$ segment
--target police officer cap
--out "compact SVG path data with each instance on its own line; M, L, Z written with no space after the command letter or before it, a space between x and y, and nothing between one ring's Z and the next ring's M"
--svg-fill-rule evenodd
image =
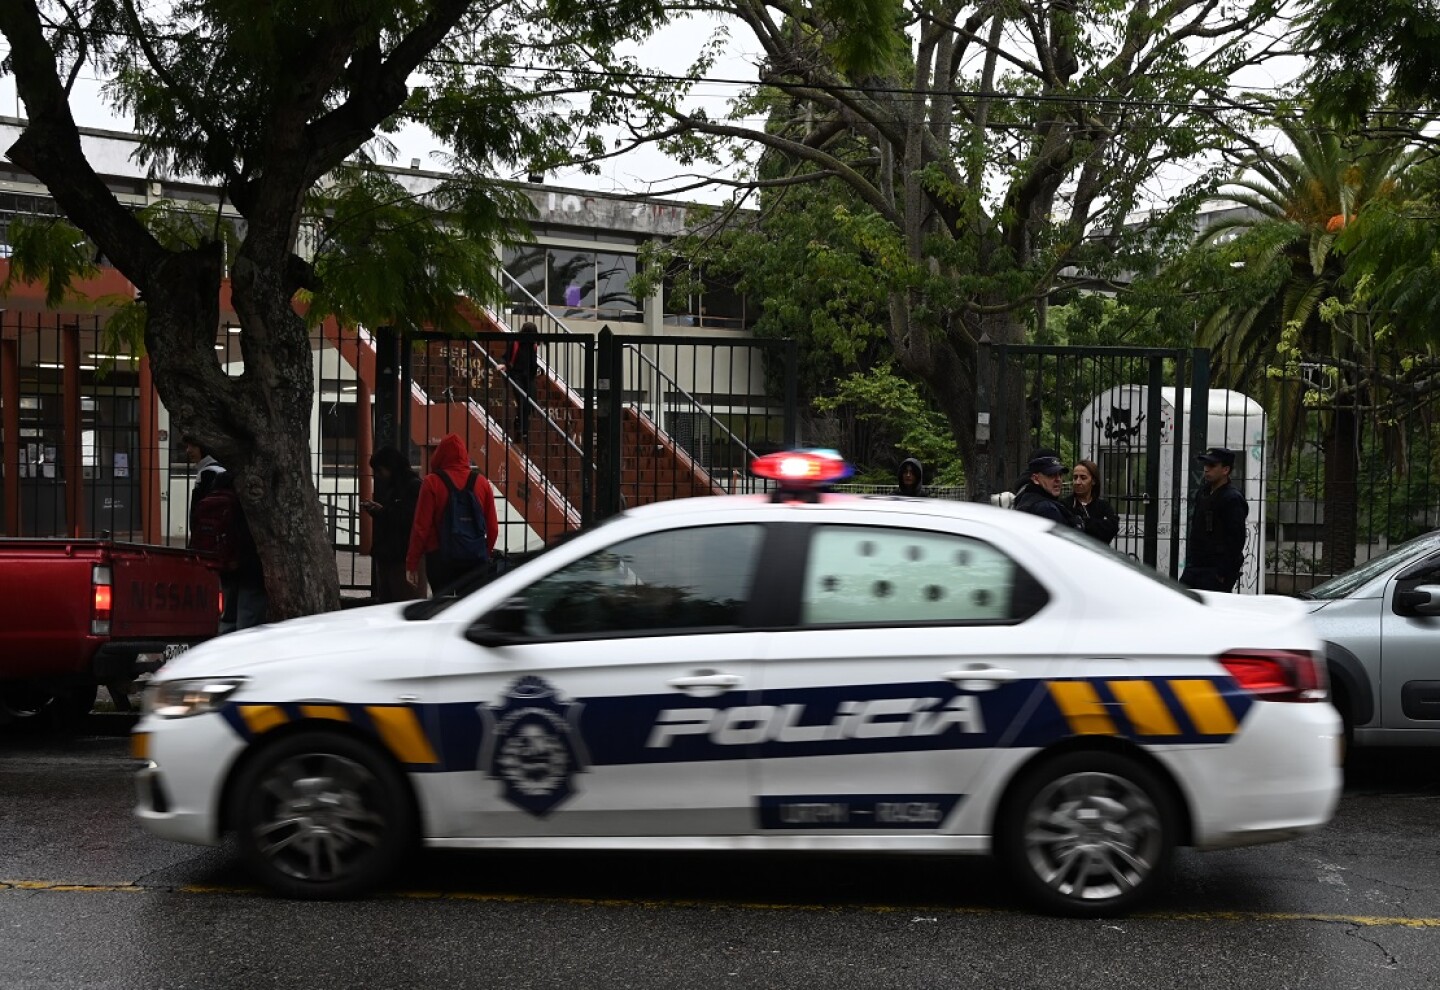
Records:
M1235 452L1225 447L1211 447L1202 454L1198 455L1198 460L1206 464L1217 464L1233 468L1235 460Z
M1028 465L1028 473L1033 474L1037 473L1051 476L1065 474L1067 470L1058 457L1054 456L1043 455L1032 458Z

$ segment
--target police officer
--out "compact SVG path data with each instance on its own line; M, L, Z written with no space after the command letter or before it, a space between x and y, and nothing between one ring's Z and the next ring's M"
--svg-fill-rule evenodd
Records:
M1029 476L1016 498L1012 508L1047 518L1073 528L1080 528L1079 522L1072 512L1059 500L1062 482L1060 477L1067 471L1059 457L1046 453L1033 457L1027 465Z
M1212 447L1197 458L1203 466L1203 485L1194 502L1189 526L1185 564L1180 580L1184 585L1199 590L1232 592L1239 578L1243 563L1248 505L1243 495L1230 484L1235 458L1234 451L1221 447Z

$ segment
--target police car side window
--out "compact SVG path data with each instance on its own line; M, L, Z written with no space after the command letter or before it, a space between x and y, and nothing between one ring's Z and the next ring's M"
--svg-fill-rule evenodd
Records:
M885 625L912 622L1003 623L1026 618L1044 604L1043 589L1009 557L988 543L958 535L905 529L855 526L818 526L810 546L802 598L802 624L810 626L852 624Z
M527 605L529 633L540 636L608 635L687 630L701 631L738 626L754 576L763 537L763 527L749 524L703 527L654 533L624 541L574 562L536 582L522 593Z

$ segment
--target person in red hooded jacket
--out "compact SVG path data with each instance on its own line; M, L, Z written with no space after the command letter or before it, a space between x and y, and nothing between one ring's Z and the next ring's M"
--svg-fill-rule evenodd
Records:
M425 555L427 578L433 592L439 592L463 578L468 570L468 566L443 559L439 553L439 538L445 508L450 497L448 489L438 474L444 471L458 489L465 485L471 470L468 452L461 438L453 432L442 439L432 455L430 470L421 483L405 564L407 580L417 588L421 554ZM498 523L492 487L483 474L478 474L474 490L485 513L487 549L492 557L498 534Z

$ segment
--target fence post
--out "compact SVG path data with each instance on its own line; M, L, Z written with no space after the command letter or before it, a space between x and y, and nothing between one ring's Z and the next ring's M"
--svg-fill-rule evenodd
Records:
M396 446L409 462L412 458L413 437L412 432L412 336L408 331L398 335L398 367L400 383L399 396L399 435L396 439ZM422 471L428 471L428 465L421 465Z
M397 330L392 326L381 326L376 328L375 337L376 369L373 400L373 407L375 411L373 440L376 447L394 446L408 456L408 446L402 442L397 421L397 409L400 398L398 385L399 371Z
M583 346L583 400L581 446L581 525L583 529L595 521L595 466L596 448L595 439L597 382L596 377L596 349L595 340L592 336Z
M967 493L977 501L987 501L996 489L996 480L992 475L992 412L991 399L994 386L994 358L991 339L983 332L977 344L976 371L976 418L974 483L970 482L967 469Z
M15 339L0 339L0 395L3 399L3 407L0 411L0 439L3 443L4 534L13 537L21 535L20 443L19 436L20 414L19 341Z
M1188 499L1183 511L1188 520L1189 509L1203 482L1202 472L1197 468L1196 456L1208 448L1208 421L1210 378L1210 353L1208 349L1194 348L1191 352L1193 364L1191 370L1189 441L1185 476L1188 480L1185 489ZM1182 570L1185 562L1182 556L1181 563Z
M1146 397L1146 416L1151 426L1146 432L1146 466L1145 539L1143 545L1144 563L1158 570L1158 533L1160 512L1161 444L1163 368L1163 357L1151 356L1149 360Z
M620 495L623 461L622 445L623 389L623 368L621 347L607 323L600 331L597 379L597 402L598 424L596 432L599 445L597 460L600 475L597 487L596 517L601 520L620 512Z

